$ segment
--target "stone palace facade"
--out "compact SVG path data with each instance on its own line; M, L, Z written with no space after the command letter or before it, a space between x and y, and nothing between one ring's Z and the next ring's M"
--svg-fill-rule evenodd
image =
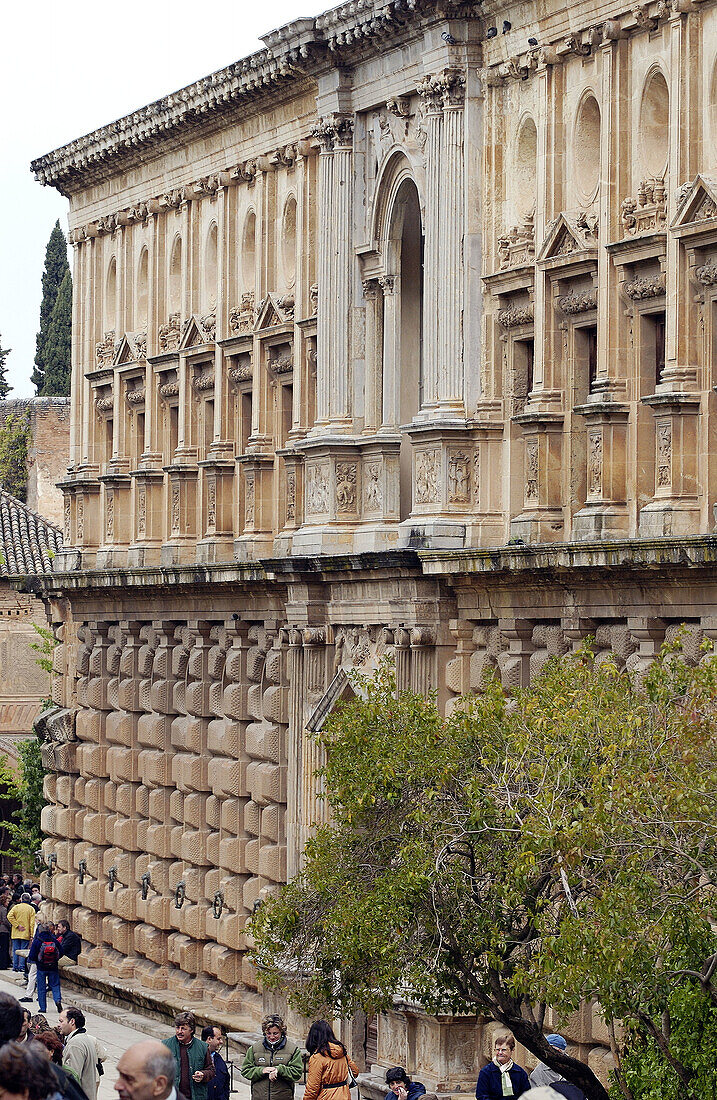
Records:
M37 160L35 176L69 196L74 263L73 391L69 470L64 480L64 545L45 588L58 637L56 711L49 719L45 889L86 939L85 963L148 989L258 1019L263 999L246 956L245 924L257 902L298 870L307 833L323 811L315 789L316 750L308 732L346 691L345 670L394 654L400 684L436 692L443 707L496 669L509 689L592 634L597 649L638 670L686 623L683 648L697 662L704 639L716 640L717 368L717 4L712 0L651 0L639 4L358 0L267 34L262 51ZM365 1061L403 1064L433 1087L471 1087L488 1047L481 1022L431 1020L408 1008L366 1026ZM575 1050L605 1076L607 1036L588 1010L565 1027Z

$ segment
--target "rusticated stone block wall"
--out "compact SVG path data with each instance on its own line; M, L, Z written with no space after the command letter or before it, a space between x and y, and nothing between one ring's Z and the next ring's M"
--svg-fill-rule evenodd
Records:
M48 721L44 757L52 773L46 781L44 889L60 914L70 914L85 943L83 963L183 1002L232 1011L256 1023L265 1007L282 1008L275 995L265 999L246 955L246 922L260 901L298 871L306 838L326 813L315 775L320 753L307 731L345 695L348 669L372 670L384 654L394 659L399 687L437 694L439 707L449 710L463 693L479 691L492 670L509 691L537 677L550 657L569 653L590 637L599 662L609 658L639 674L646 670L664 642L678 642L685 659L695 664L710 654L717 634L716 597L703 569L703 583L687 585L674 577L649 590L626 573L607 590L600 579L536 587L507 579L500 583L421 576L418 567L393 574L386 568L355 574L326 571L320 583L309 584L298 574L281 585L181 585L140 595L135 574L110 594L97 588L52 603L57 633L55 699L58 709ZM486 1021L429 1020L414 1009L378 1019L378 1062L406 1062L435 1088L466 1088L484 1062L490 1037ZM598 1013L587 1009L572 1020L552 1022L567 1034L573 1051L605 1078L609 1061L608 1041Z

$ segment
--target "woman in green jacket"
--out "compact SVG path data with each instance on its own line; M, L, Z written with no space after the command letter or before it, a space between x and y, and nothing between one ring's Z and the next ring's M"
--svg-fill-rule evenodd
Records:
M241 1067L241 1074L251 1082L252 1100L293 1100L295 1084L301 1079L303 1071L303 1061L300 1048L286 1036L286 1027L282 1016L271 1014L262 1019L263 1039L253 1044L247 1051Z

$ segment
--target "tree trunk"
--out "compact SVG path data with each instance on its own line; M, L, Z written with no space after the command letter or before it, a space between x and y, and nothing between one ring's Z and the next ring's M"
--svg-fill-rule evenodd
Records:
M588 1100L609 1100L609 1094L590 1068L582 1062L569 1056L546 1042L542 1032L536 1025L519 1015L497 1010L496 1017L509 1028L524 1047L552 1069L561 1074L566 1080L582 1089Z

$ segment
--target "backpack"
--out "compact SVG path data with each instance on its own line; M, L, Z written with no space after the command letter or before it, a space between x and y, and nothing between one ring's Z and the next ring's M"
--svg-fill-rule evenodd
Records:
M51 969L58 965L59 959L59 951L57 945L52 941L42 941L39 948L38 957L38 964L41 969Z

